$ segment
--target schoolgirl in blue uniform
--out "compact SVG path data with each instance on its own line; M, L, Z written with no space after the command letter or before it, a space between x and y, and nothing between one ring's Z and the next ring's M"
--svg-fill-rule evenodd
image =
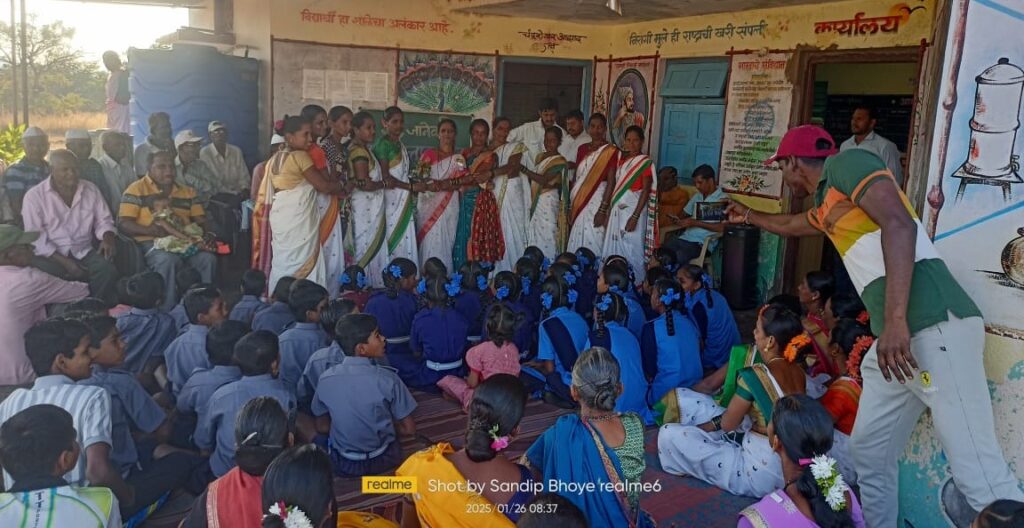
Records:
M377 318L380 332L387 340L386 356L391 367L395 368L403 381L416 375L420 367L420 361L413 356L409 343L412 323L417 311L418 301L414 293L417 283L417 267L410 259L396 258L382 272L385 290L372 294L366 305L364 312Z
M521 322L515 329L512 340L516 344L521 359L531 358L535 352L536 322L531 312L522 300L520 279L511 271L504 271L497 274L492 281L491 290L494 302L508 308L519 317ZM485 324L483 339L487 341L490 337ZM483 311L490 312L490 305Z
M639 302L644 312L646 322L655 318L659 315L651 306L650 299L653 286L658 280L667 279L675 279L674 275L668 272L665 268L657 267L648 269L641 287Z
M587 282L583 280L584 272L575 253L566 252L559 255L556 260L556 264L566 265L575 277L575 281L571 285L578 293L578 300L572 308L578 313L591 325L593 322L593 299L596 294L596 280L592 282Z
M626 327L639 339L641 335L646 318L633 288L630 277L631 273L619 262L606 262L601 272L597 285L597 292L601 294L612 292L621 295L626 304L629 314L626 321Z
M453 274L452 281L460 286L461 291L457 296L453 296L453 306L466 320L469 324L469 333L468 338L470 345L475 345L481 341L484 317L483 311L485 297L489 296L489 290L486 271L478 261L466 261L460 268L458 273Z
M542 271L546 271L546 269L551 263L549 258L536 246L528 246L524 251L524 257L526 257L533 261Z
M653 413L646 401L649 385L643 370L639 340L621 324L628 317L628 310L621 295L609 292L595 298L594 307L595 329L590 332L588 341L585 345L584 350L597 346L609 350L618 362L620 370L620 379L624 390L616 402L615 411L620 413L634 412L641 416L647 426L655 423Z
M426 300L427 306L419 311L413 320L410 338L410 345L413 354L419 363L419 369L407 378L403 377L403 381L410 387L436 393L441 391L435 384L446 375L461 376L465 373L463 361L466 348L469 324L461 314L450 306L450 297L459 294L460 286L453 282L447 282L442 278L421 279L417 287L417 292Z
M710 279L698 265L687 265L679 269L678 276L685 295L684 302L690 316L699 330L703 345L702 359L704 371L714 371L728 362L731 348L742 343L742 339L732 312L723 296L712 288Z
M541 316L542 310L540 298L541 294L540 287L540 266L535 263L531 258L524 256L517 261L515 267L515 272L520 281L520 286L521 300L528 310L533 321L539 321Z
M584 247L579 247L574 254L576 260L574 264L579 267L579 281L577 287L579 294L579 299L576 307L578 312L589 322L593 322L593 305L597 292L598 271L600 263L591 249Z
M572 382L571 372L576 360L584 349L588 336L588 327L582 317L570 308L578 294L564 281L556 277L549 277L541 285L542 305L544 309L544 318L539 325L538 334L538 350L537 359L523 365L523 374L521 378L532 393L542 387L546 388L545 401L566 407L574 406L569 388Z
M443 281L447 281L449 271L444 263L438 257L430 257L423 264L421 274L421 278L430 279L439 279Z
M680 387L689 387L703 378L703 370L700 355L699 333L695 325L685 313L682 288L676 281L663 279L655 283L651 296L651 304L661 316L645 324L640 342L644 371L647 378L651 380L651 388L648 394L648 404L653 406L667 391Z

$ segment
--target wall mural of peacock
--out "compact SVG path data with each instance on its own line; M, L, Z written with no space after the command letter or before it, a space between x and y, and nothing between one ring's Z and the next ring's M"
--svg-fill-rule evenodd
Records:
M442 113L475 114L491 105L495 95L495 58L486 56L405 51L400 53L397 86L399 100L406 109Z

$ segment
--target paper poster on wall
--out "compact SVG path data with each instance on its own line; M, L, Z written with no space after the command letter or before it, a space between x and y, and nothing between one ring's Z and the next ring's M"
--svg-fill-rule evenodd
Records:
M774 198L781 198L782 188L781 171L774 167L765 167L762 162L774 153L781 138L788 129L793 86L786 78L785 70L791 53L769 53L765 54L736 54L732 59L720 168L720 181L727 192Z
M303 76L302 93L304 99L324 99L325 91L325 71L321 70L303 69Z
M621 147L627 130L630 126L637 126L647 132L650 121L657 60L653 57L622 59L612 61L609 70L609 77L612 81L608 97L608 110L607 115L612 142Z
M608 110L608 95L610 87L610 61L604 60L595 60L593 88L593 95L591 107L591 113L603 113L607 118Z
M495 74L496 60L494 56L405 51L399 53L399 70L397 74L397 85L399 106L406 110L467 115L471 114L489 121L493 116L493 107L495 96Z

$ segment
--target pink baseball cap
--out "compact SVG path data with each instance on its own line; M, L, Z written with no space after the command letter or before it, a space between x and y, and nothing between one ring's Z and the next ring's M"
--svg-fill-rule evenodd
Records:
M838 153L834 139L824 128L814 125L803 125L791 129L784 135L774 155L763 162L767 166L779 160L790 156L811 158L825 158Z

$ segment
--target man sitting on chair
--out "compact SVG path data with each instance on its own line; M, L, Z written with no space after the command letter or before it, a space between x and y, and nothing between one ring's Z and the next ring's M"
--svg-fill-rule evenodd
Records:
M698 211L698 204L705 203L718 203L726 201L728 197L718 186L714 169L710 165L704 164L697 167L692 174L692 178L697 191L685 206L682 217L670 218L671 222L668 227L676 227L681 228L670 235L663 245L676 252L678 263L688 263L699 256L706 238L715 233L720 234L724 232L725 224L721 222L710 222L704 221ZM712 242L707 251L713 251L716 242ZM671 240L672 234L677 237Z

